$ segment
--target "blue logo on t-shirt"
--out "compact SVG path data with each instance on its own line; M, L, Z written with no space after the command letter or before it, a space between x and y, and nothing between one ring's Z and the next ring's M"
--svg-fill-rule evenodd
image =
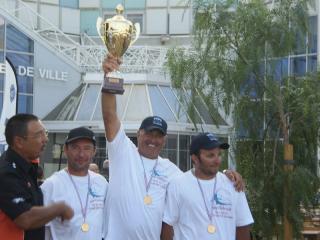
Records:
M92 188L91 186L89 189L89 194L93 197L101 197L104 195L100 195L95 192Z

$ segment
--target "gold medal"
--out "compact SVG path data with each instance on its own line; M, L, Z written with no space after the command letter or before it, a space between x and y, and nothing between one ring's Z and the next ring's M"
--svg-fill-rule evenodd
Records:
M84 222L81 226L81 230L84 232L88 232L89 230L89 224L85 223Z
M216 232L216 227L214 225L210 224L209 224L207 228L208 233L212 234Z
M152 204L152 197L148 195L147 194L144 198L144 204L148 205Z

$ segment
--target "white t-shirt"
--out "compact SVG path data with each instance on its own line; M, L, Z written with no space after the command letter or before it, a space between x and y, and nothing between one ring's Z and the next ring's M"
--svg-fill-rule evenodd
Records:
M59 201L63 201L74 209L74 217L69 221L62 222L60 218L56 218L47 224L46 228L48 227L49 231L46 230L46 239L61 240L69 240L73 239L82 240L101 240L103 233L104 210L106 195L108 187L108 183L104 177L89 170L90 178L90 184L88 202L86 217L86 221L89 225L89 232L84 232L80 229L83 222L83 217L81 209L81 205L75 189L66 170L62 170L55 173L52 176L45 180L41 187L44 197L44 206ZM82 203L83 208L85 208L88 189L88 175L81 177L72 175L72 178L78 190Z
M217 181L216 186L213 208L212 224L216 227L216 232L212 234L208 233L207 229L210 222L199 186L196 178L190 170L178 178L174 179L168 186L165 211L163 221L168 224L174 227L174 240L192 240L196 239L207 240L233 240L236 236L236 227L241 226L245 226L253 223L253 219L245 196L244 192L236 192L232 182L223 174L218 172L215 178L208 180L199 180L204 194L209 213L211 214L211 204L213 197L214 182Z
M152 205L145 205L143 201L146 194L146 190L144 178L144 172L140 156L136 147L132 141L127 137L121 125L121 127L115 138L112 142L107 142L108 152L110 163L109 189L107 199L107 218L108 232L105 239L110 240L156 240L160 239L161 228L163 215L166 191L168 183L173 177L182 174L178 167L167 159L158 157L158 163L152 179L148 193L152 198ZM142 157L144 163L147 179L149 181L156 160L149 159Z

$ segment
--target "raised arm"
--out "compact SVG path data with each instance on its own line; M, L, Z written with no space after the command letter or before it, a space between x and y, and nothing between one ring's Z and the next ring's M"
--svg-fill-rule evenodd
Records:
M115 137L120 127L120 123L116 110L116 96L113 94L101 92L102 110L102 114L104 122L105 130L105 134L108 141L112 141ZM119 68L120 61L108 54L103 63L103 69L105 74L108 74L110 72Z

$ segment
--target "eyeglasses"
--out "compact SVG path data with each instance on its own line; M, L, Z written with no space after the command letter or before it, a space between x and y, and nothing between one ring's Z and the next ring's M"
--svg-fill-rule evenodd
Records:
M44 129L42 130L37 132L31 135L25 136L21 136L24 138L31 138L36 139L44 137L48 137L49 132L47 131L49 130Z

